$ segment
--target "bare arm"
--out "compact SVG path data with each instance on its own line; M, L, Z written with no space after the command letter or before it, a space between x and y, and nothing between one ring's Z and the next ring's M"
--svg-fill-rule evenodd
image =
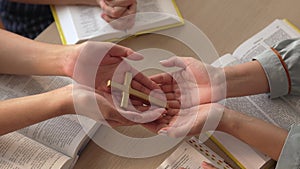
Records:
M71 86L67 86L67 87L56 90L50 92L37 95L30 96L13 99L2 101L0 103L0 135L2 135L22 128L57 116L63 115L63 113L67 113L67 111L61 111L62 106L67 102L65 98L69 97L71 99L70 93L72 93L72 89Z
M78 45L66 46L49 44L38 42L28 39L22 37L0 29L0 44L0 74L37 75L47 75L66 76L71 77L80 84L85 84L89 82L86 78L93 70L102 75L99 77L96 74L94 78L98 80L95 88L106 88L107 79L112 79L112 75L118 66L123 60L123 56L133 60L137 60L143 58L139 55L135 54L131 49L110 43L94 42L83 43ZM0 102L0 135L55 117L65 114L75 114L74 104L80 107L84 115L101 121L106 120L115 126L120 125L128 125L134 123L120 115L110 99L111 95L102 91L104 97L99 94L95 94L94 87L92 89L86 86L74 87L70 85L56 90L41 94L3 101ZM131 117L140 116L140 113L130 112L126 114ZM96 97L97 104L91 106L94 102L90 101ZM75 64L77 68L78 73L74 75ZM133 71L129 65L125 71ZM94 82L93 76L90 78ZM102 69L98 69L100 65Z
M242 64L240 64L235 66L227 67L224 69L226 77L227 89L227 97L234 97L250 95L263 93L267 93L270 91L267 77L262 67L258 61L251 61L253 62L249 62Z
M67 76L64 70L69 62L68 59L71 59L71 55L75 54L76 50L73 50L77 47L73 46L67 46L48 44L35 41L31 40L9 32L0 29L0 45L0 74L18 74L49 75L63 75Z
M222 119L217 129L225 132L234 136L239 139L263 152L268 155L275 160L279 160L278 159L283 147L289 131L287 131L274 125L253 117L251 117L235 111L227 109L225 109Z

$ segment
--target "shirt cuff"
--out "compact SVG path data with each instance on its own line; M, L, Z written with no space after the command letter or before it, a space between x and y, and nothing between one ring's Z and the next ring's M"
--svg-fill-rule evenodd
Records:
M289 90L288 78L286 74L286 71L280 60L277 55L274 51L270 49L258 56L253 58L253 59L258 61L260 63L264 70L267 77L270 89L270 98L274 98L282 96L288 94Z
M276 169L299 169L300 165L300 125L292 125L289 133L283 148L280 155L279 159L277 163Z

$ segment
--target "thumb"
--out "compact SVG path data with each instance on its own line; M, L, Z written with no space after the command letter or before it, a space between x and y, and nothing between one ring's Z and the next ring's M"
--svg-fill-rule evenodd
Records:
M137 61L138 60L142 60L144 57L140 54L136 52L133 52L127 56L128 59Z
M143 56L142 55L135 52L131 49L126 47L114 44L112 44L114 45L110 48L109 53L111 56L118 57L125 57L132 60L139 60L143 59Z
M173 67L177 66L175 67L185 68L187 67L182 58L180 58L176 56L170 58L169 59L160 61L161 65L165 66L166 67Z

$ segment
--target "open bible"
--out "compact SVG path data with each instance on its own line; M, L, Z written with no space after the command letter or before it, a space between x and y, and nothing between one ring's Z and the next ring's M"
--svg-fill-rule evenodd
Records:
M115 29L109 24L101 18L102 8L95 6L96 7L88 6L53 6L51 7L54 18L63 44L72 44L79 43L86 40L107 41L118 41L123 39L129 36L143 34L178 26L183 25L184 23L183 19L177 7L175 0L137 0L137 13L135 17L135 23L133 27L129 29L123 30L119 30Z
M222 158L208 147L204 144L199 142L199 140L195 137L193 137L186 141L184 141L170 156L156 169L177 169L181 167L183 167L187 169L201 169L200 165L202 161L208 162L219 168L226 169L233 169L224 160L223 158Z
M0 169L25 169L29 168L42 169L59 169L72 168L76 161L81 151L90 140L86 133L92 134L95 132L99 125L94 121L86 117L74 115L67 115L54 118L5 135L0 137ZM73 82L68 78L55 76L51 77L27 76L20 76L0 75L0 95L2 100L36 94L64 86Z

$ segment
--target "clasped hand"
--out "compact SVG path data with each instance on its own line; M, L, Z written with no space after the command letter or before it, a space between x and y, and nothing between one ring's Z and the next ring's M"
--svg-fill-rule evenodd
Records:
M136 0L97 0L103 11L102 15L101 15L104 20L110 23L110 25L116 29L124 30L127 29L131 28L134 24L135 20L135 16L137 9L137 4Z

